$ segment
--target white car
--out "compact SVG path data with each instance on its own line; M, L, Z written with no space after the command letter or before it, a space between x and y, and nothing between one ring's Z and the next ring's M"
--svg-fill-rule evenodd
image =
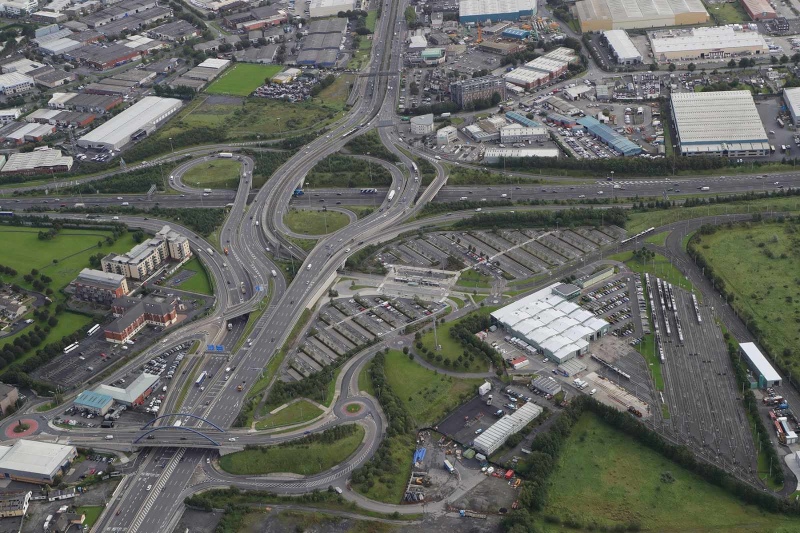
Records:
M235 437L232 437L228 439L230 442L234 442L238 439Z
M151 491L152 487L152 485L147 485L146 489L148 492Z

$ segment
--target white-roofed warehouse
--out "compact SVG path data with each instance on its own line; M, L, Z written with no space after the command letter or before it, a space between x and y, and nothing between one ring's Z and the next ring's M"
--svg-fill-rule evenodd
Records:
M512 413L501 418L475 439L474 444L474 448L480 452L488 456L492 454L503 445L510 436L520 431L533 420L541 414L543 409L534 403L528 402Z
M796 87L792 88L788 88L784 89L783 96L786 106L792 118L792 122L796 127L800 125L800 87Z
M755 344L751 342L740 343L740 351L745 358L750 368L757 374L759 387L764 388L781 385L782 379L778 373Z
M0 477L20 481L41 484L52 484L54 478L67 470L77 455L77 449L73 446L63 445L37 441L19 440L12 446L0 446Z
M606 41L613 56L619 65L628 64L637 64L642 62L642 56L625 30L611 30L603 32L603 36Z
M127 144L137 136L143 137L150 134L161 124L179 110L182 104L181 100L170 98L163 98L152 96L148 96L85 135L77 141L78 145L85 148L119 149Z
M671 93L671 112L674 126L677 132L681 156L753 157L769 155L770 143L750 90L690 93Z
M587 351L590 342L606 334L610 327L609 323L595 316L590 312L554 293L559 284L554 284L500 309L491 314L493 320L504 328L508 334L518 338L531 345L559 363L566 361Z

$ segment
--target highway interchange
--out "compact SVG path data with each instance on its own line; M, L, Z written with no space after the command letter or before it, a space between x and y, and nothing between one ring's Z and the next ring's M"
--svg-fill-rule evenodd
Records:
M400 77L404 2L386 3L377 27L369 73L378 75L359 77L353 90L359 92L355 105L341 121L296 153L253 195L252 186L253 160L244 154L234 154L241 163L241 177L238 191L215 191L207 196L181 182L184 172L222 150L239 150L243 145L218 145L176 152L147 164L166 163L188 155L194 157L171 172L175 194L123 195L132 207L220 207L233 204L219 235L220 246L230 249L228 255L207 252L213 245L190 230L172 222L168 223L190 239L191 247L207 266L215 287L216 305L212 314L175 331L109 378L110 382L168 348L190 340L200 340L202 345L224 343L229 351L237 339L246 316L257 310L263 311L239 350L209 356L202 353L187 358L186 367L197 364L212 375L203 388L189 386L184 399L176 394L191 373L182 374L172 381L162 413L180 412L184 427L200 430L223 446L266 445L288 440L339 423L356 421L367 429L364 443L353 458L322 474L297 480L274 477L243 478L219 472L209 461L219 452L201 436L172 428L156 431L153 439L142 438L143 449L113 502L102 516L98 531L138 532L170 531L182 514L184 496L212 487L267 488L275 492L298 493L344 484L350 472L370 458L384 435L386 424L377 401L358 392L358 373L377 347L365 350L349 360L336 382L337 398L329 414L308 426L273 437L245 430L230 430L249 389L285 341L303 313L323 295L348 255L370 244L384 242L407 230L475 214L463 212L411 221L429 201L453 202L465 197L471 200L572 199L654 197L699 193L699 187L709 187L712 193L739 193L800 186L800 174L762 176L757 174L674 180L617 180L613 183L573 179L561 185L558 177L545 177L547 185L524 183L529 178L510 173L508 186L446 186L447 169L441 162L421 153L438 172L432 184L422 190L407 170L412 162L390 136L394 123L394 109ZM373 197L354 190L314 189L305 196L292 200L292 192L319 160L340 150L352 138L342 136L358 126L358 135L375 128L385 146L401 160L397 166L381 162L392 173L392 185ZM307 254L286 237L292 234L282 219L289 205L334 206L375 205L375 212L319 240L315 248ZM123 450L146 433L139 428L114 429L115 442L102 441L108 430L59 433L73 444ZM3 202L3 208L57 207L61 205L118 206L117 196L50 197L46 199L25 196ZM281 270L264 252L279 245L303 263L292 283L272 273ZM138 215L119 214L120 221L154 233L165 223ZM344 404L358 402L364 407L357 416L344 416ZM228 431L221 432L188 415L203 418ZM396 506L371 503L375 510L395 511ZM226 324L237 319L234 335L228 335ZM418 506L404 506L401 512L419 512ZM66 218L85 218L85 214L58 214ZM397 191L393 202L385 197L389 189ZM223 379L227 367L233 368L227 381Z

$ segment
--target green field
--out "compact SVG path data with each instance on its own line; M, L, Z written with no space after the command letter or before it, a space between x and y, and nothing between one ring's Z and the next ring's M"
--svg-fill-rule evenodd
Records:
M459 379L439 374L420 365L401 352L395 350L387 353L385 366L387 381L393 390L404 403L408 412L420 427L435 425L447 413L462 402L462 396L470 396L475 394L479 385L483 383L484 379Z
M284 222L293 232L304 235L322 235L334 232L349 224L349 217L342 213L334 211L314 211L290 209L284 217Z
M356 451L363 440L365 432L361 425L354 425L355 429L351 435L330 443L315 442L310 444L300 444L264 447L254 450L247 450L227 455L220 459L220 467L227 472L237 475L258 475L272 473L292 473L309 476L322 472L344 461Z
M96 506L83 506L76 508L76 512L80 514L81 513L85 515L85 520L83 525L91 528L95 523L100 516L103 510L103 506L98 505Z
M561 521L572 519L583 526L570 528L575 531L600 531L601 526L610 531L623 530L615 528L639 524L635 531L672 532L787 532L800 530L800 519L765 513L752 506L745 505L731 495L606 425L592 414L584 414L575 425L560 457L556 471L549 481L548 503L539 516L557 517ZM543 521L544 531L565 531L564 527ZM666 472L672 475L673 482L661 481Z
M647 272L660 278L670 283L681 287L689 291L693 291L693 286L691 282L672 265L667 258L657 253L653 260L643 263L633 258L633 252L629 251L610 256L609 259L623 262L633 271L642 274Z
M365 27L374 33L376 27L377 15L378 11L375 9L368 11L367 16L365 20Z
M492 277L480 273L471 269L469 269L462 272L456 284L461 287L468 288L491 288Z
M760 199L747 202L743 201L692 207L686 208L680 207L664 210L655 210L644 212L634 212L630 214L625 226L629 235L634 235L650 227L657 227L688 219L707 216L742 213L763 213L772 211L795 212L800 211L800 196L782 198Z
M305 422L312 420L323 413L321 409L307 400L302 399L291 404L273 415L268 415L256 423L256 429L266 429Z
M192 167L183 175L182 180L184 184L197 188L236 189L239 183L241 163L238 161L230 159L214 159Z
M284 68L280 65L263 65L240 63L232 67L218 79L211 84L205 91L212 94L222 94L240 96L248 96L258 87L265 84L265 80L272 78L272 77Z
M18 278L5 280L30 289L30 284L24 281L23 276L35 268L54 280L48 285L56 292L69 284L83 268L89 267L89 257L98 253L125 252L129 250L136 244L130 233L125 234L110 246L104 244L98 248L98 241L103 241L112 233L105 231L64 229L51 240L38 240L38 229L24 228L2 227L0 231L0 241L3 245L3 254L0 263L13 268L19 272Z
M433 352L442 356L442 361L430 361L433 365L445 368L442 363L446 359L450 361L450 366L446 368L452 368L452 362L466 351L459 341L450 336L450 329L455 325L457 321L446 321L446 323L441 325L437 325L437 330L438 342L442 349L434 352L435 346L434 337L432 326L427 328L432 330L423 334L421 340L424 347ZM458 370L464 372L484 372L488 371L489 363L484 357L476 357L470 364L466 358L466 363L458 367ZM474 312L487 315L497 307L485 307Z
M350 94L350 90L355 77L350 74L342 74L335 79L334 83L322 90L315 100L322 104L335 106L338 108L343 108Z
M732 229L723 228L711 235L697 235L700 240L695 247L724 281L727 289L736 295L735 306L746 315L751 315L762 333L760 341L772 357L783 363L784 367L794 367L800 359L800 331L797 326L800 319L800 282L800 241L795 224L764 223L736 226Z
M355 51L352 58L348 63L347 68L355 70L360 70L368 61L370 56L372 45L372 40L367 36L363 36L360 41L358 50Z
M210 279L205 269L197 257L195 257L183 265L179 271L192 271L196 273L192 276L177 287L182 290L208 295L213 295Z
M666 240L669 233L665 231L651 236L646 238L646 242L660 246L665 246Z
M717 24L724 25L739 23L750 22L751 20L744 9L737 3L715 3L707 7L709 14L716 18Z

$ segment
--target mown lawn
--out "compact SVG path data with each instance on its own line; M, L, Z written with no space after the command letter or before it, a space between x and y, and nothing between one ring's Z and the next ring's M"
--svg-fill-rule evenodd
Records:
M633 271L642 274L646 272L656 276L670 283L691 291L693 287L692 283L671 264L667 258L657 253L653 260L643 263L633 258L633 252L629 251L609 256L609 259L615 260L623 262Z
M462 272L456 284L461 287L468 288L491 288L491 277L480 273L471 269Z
M391 351L387 354L385 367L387 380L392 389L404 403L408 411L414 418L418 426L423 427L437 423L448 412L461 403L461 396L472 396L484 380L480 379L459 379L443 375L424 368L406 355L399 351Z
M800 530L800 519L765 513L754 507L746 505L726 492L613 429L591 414L585 414L576 424L558 462L558 468L550 480L548 503L540 515L575 520L584 526L573 530L600 530L600 526L611 529L638 524L637 531L702 532L788 532ZM563 531L565 527L542 522L545 531Z
M322 235L334 232L349 224L349 217L342 213L335 211L317 211L290 209L284 217L284 221L291 230L299 234L308 235Z
M428 350L433 352L442 356L442 361L431 361L431 364L444 368L449 368L453 369L452 362L457 360L458 356L463 354L465 350L459 341L450 336L450 330L459 320L446 321L445 324L437 325L438 344L441 346L441 350L435 352L435 341L432 326L428 326L431 331L422 335L421 341ZM476 356L473 362L464 364L455 369L462 372L484 372L488 370L489 363L485 358ZM484 314L490 314L497 307L483 307L474 312ZM446 367L442 364L444 360L450 360L450 366Z
M322 472L344 461L356 451L364 438L365 431L361 426L355 425L355 431L350 435L331 443L324 443L317 442L312 444L263 447L257 450L247 450L227 455L220 459L220 467L227 472L237 475L256 475L272 473L294 473L307 476Z
M76 511L78 513L83 513L85 517L84 525L91 528L100 516L103 510L103 506L98 505L96 506L82 506L77 508Z
M273 415L268 415L256 423L256 429L265 429L301 423L312 420L324 412L320 408L305 399L302 399L291 404Z
M239 96L248 96L257 88L265 83L265 80L271 78L284 68L280 65L263 65L240 63L232 67L206 89L206 93L217 94L225 94Z
M231 159L214 159L202 164L197 165L191 168L183 175L182 180L184 184L197 188L236 189L239 185L241 162Z
M763 333L761 341L773 358L784 361L785 366L793 366L800 358L800 326L800 305L800 238L795 224L764 223L745 226L736 226L732 229L723 228L711 235L701 235L696 248L724 281L727 289L736 295L734 305L751 315Z
M192 271L196 273L189 278L178 285L178 289L208 295L212 295L213 293L209 277L205 269L197 257L195 257L183 265L178 272L185 271Z

